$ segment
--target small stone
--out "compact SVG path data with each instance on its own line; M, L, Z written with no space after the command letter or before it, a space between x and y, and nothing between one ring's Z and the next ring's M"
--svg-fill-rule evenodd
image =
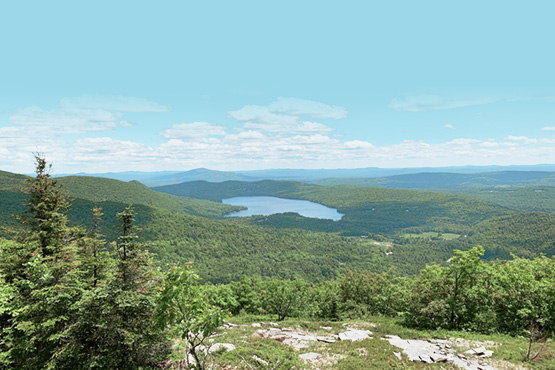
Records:
M327 343L335 343L336 341L336 339L332 337L328 337L318 336L320 337L316 337L317 341Z
M438 362L447 362L448 358L445 356L440 354L434 353L435 354L431 354L430 357L433 361L437 363Z
M262 327L261 323L252 323L251 326L254 327Z
M328 326L320 326L321 329L328 330L332 330L332 327Z
M224 352L231 351L235 350L236 348L233 344L229 343L217 343L209 347L208 351L209 353L213 353L219 351L223 349Z
M253 355L252 358L256 361L266 366L270 365L269 364L268 362L255 355Z
M471 349L465 352L467 354L481 355L485 353L487 351L485 347L481 346L483 347L474 348L476 349Z
M492 356L494 352L490 350L486 350L485 352L480 355L479 356L479 357L484 358L490 357Z

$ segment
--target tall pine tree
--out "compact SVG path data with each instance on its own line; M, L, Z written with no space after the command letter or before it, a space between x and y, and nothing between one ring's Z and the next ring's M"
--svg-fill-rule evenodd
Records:
M21 219L28 228L28 235L22 243L0 242L0 282L5 284L0 291L0 335L0 369L155 369L166 356L169 347L162 330L155 329L153 317L157 295L154 288L158 281L156 270L148 254L137 240L138 229L134 226L135 212L130 208L117 215L122 233L110 252L98 235L98 228L89 232L81 228L68 226L66 215L69 205L56 180L51 178L45 158L36 155L36 177L29 182L27 208ZM103 213L97 207L93 211L93 220L97 226Z

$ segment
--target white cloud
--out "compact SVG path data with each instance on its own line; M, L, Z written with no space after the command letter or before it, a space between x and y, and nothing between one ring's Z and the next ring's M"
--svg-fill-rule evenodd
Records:
M433 110L441 110L465 107L470 106L488 104L500 100L499 98L464 98L450 97L427 94L421 94L417 95L410 95L401 99L393 98L388 107L400 111L419 112Z
M344 143L344 146L349 149L372 149L376 147L369 142L357 140L352 140L354 141L348 141Z
M524 136L516 136L510 135L507 137L509 140L518 141L523 141L528 140L528 137Z
M441 143L407 140L392 145L378 146L363 140L344 141L319 133L285 136L277 134L266 134L251 130L223 136L172 138L157 147L130 141L117 140L107 137L79 139L69 144L63 141L42 141L39 149L32 140L17 137L14 133L13 138L0 138L0 168L9 170L11 166L20 166L27 161L27 168L32 164L31 153L41 149L55 165L58 172L74 170L92 172L131 170L141 170L146 171L202 167L227 170L254 168L300 168L390 166L416 166L482 164L505 164L526 163L534 160L538 163L555 162L555 138L511 141L482 140L459 138Z
M178 123L159 133L166 141L159 145L150 145L107 137L90 137L74 140L62 133L86 134L131 126L124 116L125 112L163 111L166 107L140 99L129 98L113 100L87 97L64 99L60 107L50 110L34 107L23 109L9 117L11 126L0 127L0 168L7 169L24 166L32 167L32 152L41 151L56 165L62 162L65 172L78 171L97 172L131 170L145 171L205 167L227 170L253 168L298 168L390 166L416 166L482 164L529 161L534 158L536 162L555 162L555 138L531 138L524 136L509 136L503 141L460 138L441 143L407 140L391 145L377 146L366 140L351 140L343 138L330 127L317 121L321 118L338 119L347 115L345 108L294 98L280 98L266 106L250 105L227 113L239 123L232 133L225 126L206 122ZM421 110L460 106L461 102L437 100L419 103ZM446 129L456 129L452 124L444 124ZM405 111L411 107L405 101Z
M332 106L319 102L295 98L285 98L281 97L267 106L253 105L248 105L238 110L227 112L230 116L240 122L250 122L269 123L273 124L280 123L292 123L298 121L300 116L304 116L308 115L314 118L327 119L327 118L336 119L346 118L347 114L347 110L343 107L339 106Z
M555 131L555 126L552 126L548 127L543 127L542 130L545 131Z
M313 101L296 98L289 98L279 97L276 101L272 102L268 107L271 112L297 116L308 115L312 116L314 118L319 118L324 119L328 118L337 119L345 118L347 115L347 111L344 107L328 105L320 102Z
M247 130L249 131L243 131L237 134L232 134L225 136L224 141L227 142L231 143L236 142L249 142L254 141L254 142L258 141L265 140L266 136L260 132L252 130Z
M303 116L310 116L313 118L329 118L338 119L346 117L348 111L343 107L329 105L319 102L295 98L280 98L266 106L254 105L247 105L238 110L228 112L228 115L244 125L241 129L254 130L270 133L297 134L327 133L333 131L333 129L321 123L302 119Z
M178 139L195 138L211 136L223 136L227 134L225 130L227 128L224 126L220 126L205 122L195 122L191 123L187 123L175 124L169 129L162 131L161 134L164 137L168 139Z

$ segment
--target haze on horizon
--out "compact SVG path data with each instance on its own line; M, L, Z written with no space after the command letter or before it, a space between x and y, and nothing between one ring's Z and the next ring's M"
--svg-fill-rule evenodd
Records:
M498 1L453 3L438 1L379 3L349 1L333 4L311 1L185 3L171 0L163 5L125 1L84 3L61 2L11 3L0 4L0 11L7 16L0 25L3 56L0 62L0 170L22 173L33 172L33 153L42 152L59 173L184 170L203 168L228 171L278 168L315 169L383 167L381 168L555 164L555 60L552 45L554 4L549 1L516 4Z

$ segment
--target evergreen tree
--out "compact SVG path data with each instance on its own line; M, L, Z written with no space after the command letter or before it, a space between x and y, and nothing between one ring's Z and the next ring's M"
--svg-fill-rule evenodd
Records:
M27 209L21 220L30 227L28 235L22 243L0 242L0 282L5 283L0 290L0 369L143 369L156 368L167 352L168 346L162 331L154 328L153 314L156 303L156 294L154 288L158 281L151 259L137 240L137 230L134 225L135 212L130 208L118 215L122 232L112 254L103 247L106 243L98 236L98 226L90 232L78 227L68 228L66 214L69 204L56 183L48 174L46 160L36 155L36 177L29 182ZM96 207L93 211L94 224L99 224L102 211Z
M75 241L67 224L66 212L69 205L66 199L62 194L56 181L49 176L45 159L36 155L36 177L30 180L27 192L29 196L26 212L21 218L23 223L31 227L24 243L8 244L2 253L10 258L2 263L2 270L7 283L11 288L12 298L8 307L11 316L3 323L3 344L2 363L10 369L72 368L64 366L67 355L67 350L71 345L71 329L78 320L75 304L79 299L86 285L81 276L80 263Z
M25 191L29 196L26 206L27 208L25 214L21 217L24 224L28 224L31 228L32 232L30 236L32 240L37 240L43 257L57 253L64 243L67 235L67 211L69 207L69 203L61 191L60 186L56 180L52 179L49 170L52 165L48 165L45 159L37 154L35 155L36 167L36 176L29 180L29 186Z
M158 362L167 354L169 346L164 337L163 332L155 327L154 316L157 295L155 288L160 277L144 245L137 241L139 229L134 225L136 213L130 205L123 211L117 214L121 233L115 246L117 253L117 260L114 279L109 283L107 295L103 296L102 309L103 325L111 330L105 339L110 350L109 356L105 356L106 368L133 369L157 366Z

